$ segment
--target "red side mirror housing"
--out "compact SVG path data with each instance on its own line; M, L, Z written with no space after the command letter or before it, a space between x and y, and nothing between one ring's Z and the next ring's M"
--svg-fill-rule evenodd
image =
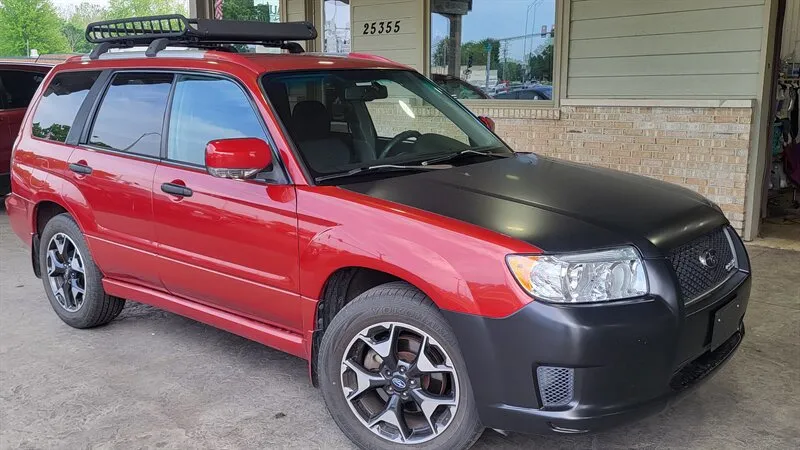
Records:
M495 124L494 120L486 116L479 116L478 118L490 131L494 132L495 130Z
M245 179L253 176L272 164L272 153L269 144L259 138L234 138L210 141L206 146L205 161L208 173L216 177L235 179Z

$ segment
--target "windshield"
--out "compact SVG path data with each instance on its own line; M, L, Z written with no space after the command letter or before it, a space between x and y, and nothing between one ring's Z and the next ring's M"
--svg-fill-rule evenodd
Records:
M428 80L415 72L400 70L371 70L336 70L267 75L262 80L264 90L295 143L305 163L315 177L350 171L355 169L387 164L418 164L429 159L470 150L510 153L509 149L468 111Z

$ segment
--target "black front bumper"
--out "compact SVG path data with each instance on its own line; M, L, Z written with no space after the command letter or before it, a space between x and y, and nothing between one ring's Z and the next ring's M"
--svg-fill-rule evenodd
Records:
M576 433L597 431L639 419L663 410L670 401L706 379L728 360L738 347L744 335L743 317L750 294L750 267L744 247L736 242L741 269L707 296L685 307L681 302L674 273L668 260L646 260L652 296L635 301L588 305L554 305L535 301L505 319L489 319L478 316L445 312L445 316L456 333L468 370L481 420L486 427L529 433L556 432ZM543 406L536 375L539 365L574 369L574 396L568 405L556 407ZM714 332L714 323L722 309L729 305L728 324Z

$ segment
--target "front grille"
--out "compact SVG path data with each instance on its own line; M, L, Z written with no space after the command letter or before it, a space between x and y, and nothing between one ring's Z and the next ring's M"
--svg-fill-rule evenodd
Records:
M570 368L542 366L537 368L537 377L542 405L546 407L559 407L568 405L572 400L574 396L574 369Z
M682 301L686 304L693 301L725 281L735 269L736 264L731 242L724 227L703 236L670 251L668 257L676 273L679 283ZM710 263L711 258L715 258L715 264Z

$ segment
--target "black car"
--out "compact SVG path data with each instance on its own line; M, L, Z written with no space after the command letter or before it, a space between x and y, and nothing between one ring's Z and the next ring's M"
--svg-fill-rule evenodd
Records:
M431 79L444 90L456 99L490 99L491 97L477 87L459 78L450 75L432 74Z
M553 88L549 86L543 85L518 89L496 94L493 98L501 100L503 99L524 100L551 100Z

